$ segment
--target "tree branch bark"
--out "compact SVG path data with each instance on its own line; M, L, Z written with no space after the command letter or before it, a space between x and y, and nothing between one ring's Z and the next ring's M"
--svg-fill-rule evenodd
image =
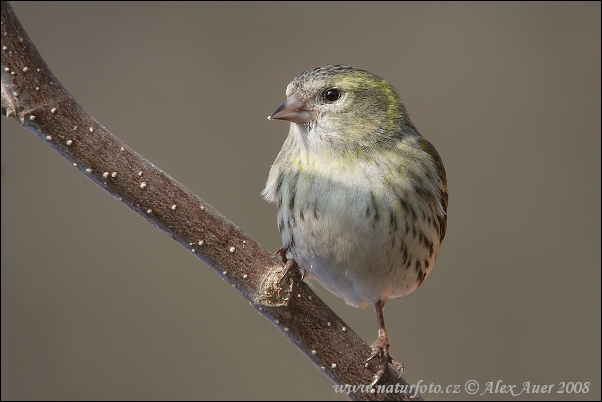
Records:
M284 264L199 197L137 153L112 134L81 107L59 82L44 61L18 20L7 1L1 4L2 34L2 61L1 72L2 94L2 114L8 118L15 118L26 128L40 137L86 176L190 251L233 286L266 318L270 321L335 384L365 385L370 383L377 368L373 361L366 367L364 362L370 354L370 348L304 283L293 276L280 280ZM413 389L399 393L399 387L409 385L389 367L379 385L387 387L390 392L350 392L349 397L355 400L423 400Z

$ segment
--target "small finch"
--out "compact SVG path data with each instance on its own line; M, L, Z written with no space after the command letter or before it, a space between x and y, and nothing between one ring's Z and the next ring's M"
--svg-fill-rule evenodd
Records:
M417 289L431 272L446 231L448 198L446 176L442 160L432 144L423 138L409 118L407 111L394 88L381 78L361 69L342 65L327 65L300 73L286 88L287 100L268 118L290 121L289 134L270 171L266 186L262 193L266 200L276 204L278 211L278 225L286 258L294 260L309 278L314 278L326 288L354 307L374 306L378 321L378 338L371 346L372 352L368 360L377 358L379 365L371 386L379 381L390 363L403 373L403 364L389 356L389 344L382 311L388 299L401 297Z

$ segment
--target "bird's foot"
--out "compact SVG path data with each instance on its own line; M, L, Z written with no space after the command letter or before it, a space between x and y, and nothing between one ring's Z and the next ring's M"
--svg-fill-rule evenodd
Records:
M280 282L282 283L286 281L286 278L295 273L299 275L300 281L303 281L306 275L306 271L298 265L294 259L287 258L286 253L286 248L279 248L274 254L274 256L278 255L285 264L282 276Z
M393 358L389 354L389 343L387 338L379 337L371 346L372 352L370 356L366 361L367 362L377 357L379 363L378 370L374 376L369 388L374 387L382 378L389 364L392 364L400 373L400 377L404 371L404 363Z
M276 252L274 252L273 256L279 256L282 261L282 262L286 264L288 262L288 258L286 256L286 250L284 247L280 247Z

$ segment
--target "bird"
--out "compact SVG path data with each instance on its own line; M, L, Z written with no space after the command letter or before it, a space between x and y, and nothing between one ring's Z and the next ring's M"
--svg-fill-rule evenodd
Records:
M267 119L290 122L289 133L270 170L262 197L277 207L277 224L283 243L281 253L287 260L295 262L306 279L314 280L352 306L362 308L372 304L377 315L378 337L371 345L371 353L366 362L375 358L378 368L370 385L378 384L390 363L403 375L404 364L389 355L390 345L385 327L383 310L388 300L402 297L417 289L429 275L437 258L447 227L448 190L445 169L441 158L434 146L421 135L410 119L406 108L394 87L380 77L362 69L340 64L330 64L305 71L295 77L286 88L286 100Z

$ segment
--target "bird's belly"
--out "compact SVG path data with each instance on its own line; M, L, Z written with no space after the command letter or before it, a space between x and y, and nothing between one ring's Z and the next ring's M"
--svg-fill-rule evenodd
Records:
M374 193L374 186L365 191L361 185L326 183L308 183L298 180L294 195L286 190L279 212L280 229L288 257L293 258L308 274L308 278L314 278L326 288L345 300L348 304L359 307L390 298L400 297L416 289L428 275L435 261L439 247L438 234L432 225L415 213L410 213L395 202L395 195L380 192Z

